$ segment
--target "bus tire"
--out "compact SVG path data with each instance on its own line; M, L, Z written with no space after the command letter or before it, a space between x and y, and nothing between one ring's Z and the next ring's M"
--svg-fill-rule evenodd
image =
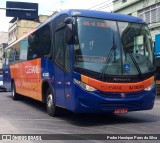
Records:
M15 82L12 82L12 92L11 90L12 96L13 101L14 100L18 100L19 99L19 95L16 91L16 89Z
M47 93L46 100L46 104L47 112L50 116L54 117L58 116L58 115L57 111L58 113L57 109L58 110L55 104L55 100L52 92L50 88L48 88Z

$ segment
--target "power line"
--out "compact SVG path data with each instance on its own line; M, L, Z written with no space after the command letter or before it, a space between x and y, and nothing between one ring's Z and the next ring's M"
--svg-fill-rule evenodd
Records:
M109 8L108 9L111 13L112 11L111 6L113 6L113 1L114 0L110 1L112 0L107 0L109 1L106 1L95 6L91 7L93 10L101 10ZM107 3L108 2L110 3ZM93 9L93 8L94 8L95 9Z
M97 8L96 10L100 10L104 9L109 8L113 5L112 4L111 2L110 4L102 6ZM111 10L110 9L110 11L111 11Z
M111 1L112 0L108 0L106 1L101 3L91 7L88 9L92 9L104 4L108 4L106 3Z

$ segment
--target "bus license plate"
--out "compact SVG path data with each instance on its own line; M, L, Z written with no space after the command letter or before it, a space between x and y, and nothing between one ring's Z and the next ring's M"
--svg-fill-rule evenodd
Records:
M128 108L116 108L114 112L116 114L127 114L128 112Z

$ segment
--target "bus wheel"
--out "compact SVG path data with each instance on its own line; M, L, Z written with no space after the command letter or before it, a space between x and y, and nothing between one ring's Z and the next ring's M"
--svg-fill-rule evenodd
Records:
M19 96L16 92L16 87L14 81L12 84L12 92L11 90L12 96L13 101L14 100L18 100L19 98Z
M57 116L57 106L56 108L54 97L50 89L47 90L46 103L47 112L50 116L54 117Z

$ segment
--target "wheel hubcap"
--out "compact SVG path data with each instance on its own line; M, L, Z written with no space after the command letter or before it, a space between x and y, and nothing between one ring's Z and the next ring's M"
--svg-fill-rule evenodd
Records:
M49 96L48 94L47 101L47 106L50 108L54 107L53 106L53 99L51 93Z

